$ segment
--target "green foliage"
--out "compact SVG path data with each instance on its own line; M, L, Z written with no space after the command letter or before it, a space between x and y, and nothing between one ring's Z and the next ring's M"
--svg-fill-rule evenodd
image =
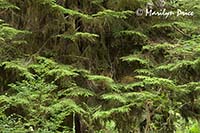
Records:
M16 6L12 4L7 0L0 0L0 9L15 9L19 10L20 9Z
M107 9L108 10L101 11L96 14L92 15L94 17L101 17L109 19L110 18L123 19L127 19L128 17L129 16L133 14L133 11L127 10L129 11L124 11L120 12Z
M141 58L136 55L128 55L130 56L121 57L122 62L123 61L130 62L138 62L143 65L146 66L150 65L149 64L149 61L147 59Z
M140 32L129 30L124 30L126 31L121 31L117 33L116 33L115 37L119 37L130 36L137 36L141 38L145 39L148 37Z
M27 31L18 30L12 27L11 27L7 24L2 21L3 23L0 24L0 37L1 41L6 42L6 41L10 41L14 40L13 41L17 39L15 38L19 35L27 34L31 33Z
M68 39L74 42L79 42L77 41L83 40L91 42L95 42L99 36L100 35L85 32L76 32L75 34L71 35L67 35L63 34L61 35L57 35L57 37L61 37L65 39Z
M21 64L21 62L17 61L14 61L10 62L4 62L0 65L4 67L4 69L10 70L8 69L10 69L20 74L19 75L19 76L23 76L27 78L25 79L34 79L34 75L29 72L25 64Z
M105 94L101 96L103 98L101 99L108 100L119 101L121 103L126 103L127 101L128 100L121 95L117 93L109 93L111 94L107 93L109 94Z
M157 53L161 50L167 50L171 49L175 47L174 44L168 44L164 43L166 44L155 44L143 46L143 49L144 51L147 50L153 53L153 52Z
M79 87L76 86L72 87L66 90L65 92L66 94L64 95L68 96L77 97L81 96L86 97L90 97L95 95L95 93L87 89L86 89Z
M160 16L137 16L136 12L138 8L146 8L148 2L158 3L158 1L136 0L80 0L76 1L64 0L28 0L24 1L16 0L0 0L0 106L0 132L12 132L16 133L25 132L34 132L38 133L55 132L75 132L120 133L139 132L144 133L169 133L176 132L199 133L200 103L200 66L200 43L199 28L200 8L198 0L190 1L185 0L173 1L167 1L165 7L167 11L180 9L183 11L189 10L194 11L194 16L189 17L185 16L171 16L167 18ZM156 11L162 10L156 5L151 8Z
M70 67L64 66L60 66L60 68L56 68L51 70L47 72L47 76L48 75L52 76L55 75L56 79L63 78L61 77L68 76L75 76L79 75L72 71L74 70L69 68Z
M110 78L105 76L95 75L89 75L88 78L90 80L99 82L104 81L108 83L113 83L114 82L113 79Z
M72 16L77 16L82 18L86 20L91 20L92 18L90 15L84 14L75 10L67 9L61 6L59 6L59 5L54 3L52 6L53 9L60 11L65 14L68 14Z
M197 121L192 121L191 119L189 123L184 129L183 127L179 127L177 131L175 132L178 133L183 133L181 132L188 133L199 133L200 132L199 127L200 129L199 124Z

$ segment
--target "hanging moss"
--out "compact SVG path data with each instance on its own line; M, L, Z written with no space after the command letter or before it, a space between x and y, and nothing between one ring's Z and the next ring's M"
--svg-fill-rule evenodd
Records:
M93 132L128 133L149 133L153 132L157 133L188 132L199 132L198 128L200 112L199 104L200 84L199 85L200 77L200 50L199 21L200 15L199 0L189 1L185 0L177 1L165 1L164 7L160 5L162 1L156 0L149 1L145 0L49 0L0 0L0 106L0 132L72 132L88 133ZM174 15L167 18L160 16L145 16L146 7L155 11L170 10L174 12L178 9L186 12L190 10L194 12L194 16L178 16ZM143 9L143 16L138 15L138 9ZM152 7L148 4L153 4Z

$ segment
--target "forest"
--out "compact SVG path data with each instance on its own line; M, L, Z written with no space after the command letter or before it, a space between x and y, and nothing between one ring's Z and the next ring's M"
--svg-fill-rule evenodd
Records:
M155 0L0 0L0 133L200 133L200 0Z

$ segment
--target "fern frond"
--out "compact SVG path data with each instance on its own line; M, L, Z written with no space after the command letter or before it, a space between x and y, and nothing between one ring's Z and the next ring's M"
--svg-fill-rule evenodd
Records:
M114 83L113 79L105 76L99 75L89 75L87 76L88 80L96 81L99 82L104 81L111 84Z
M130 104L137 105L139 107L144 105L144 102L149 101L147 100L154 101L159 101L160 99L160 97L156 94L150 93L152 92L143 91L141 92L128 92L124 94L125 97L131 101L128 101L132 103Z
M154 77L142 76L134 76L137 78L141 80L143 81L141 82L143 82L145 86L150 86L148 85L153 86L162 86L164 88L168 89L175 90L177 89L175 84L173 80L171 80L163 78Z
M45 57L44 57L39 56L35 57L35 63L33 63L29 65L28 64L28 69L33 70L39 75L46 74L44 73L49 72L49 70L51 70L55 68L57 68L57 66L58 64L52 60L50 59L45 58Z
M78 11L66 8L56 3L56 0L41 0L43 1L39 1L38 0L39 4L45 5L49 5L51 7L51 11L52 10L58 11L64 14L68 14L72 16L77 16L83 18L85 20L92 20L92 17L90 15L82 13Z
M73 41L73 42L81 40L81 39L87 41L91 42L95 42L99 36L99 35L86 32L77 32L74 34L62 34L55 36L58 37L59 37Z
M85 76L89 79L87 80L94 81L97 85L98 86L99 85L103 87L105 88L103 89L110 89L114 91L119 92L120 85L116 84L112 78L101 75L93 75L89 74L91 75L87 75Z
M127 113L131 110L130 107L130 105L126 105L119 107L110 109L110 110L105 111L99 110L101 111L97 111L93 114L93 118L96 119L102 119L112 117L112 115L116 114L120 114Z
M143 65L147 66L151 63L146 59L142 58L136 55L131 55L123 57L119 58L123 61L128 62L137 62Z
M175 62L177 63L166 64L168 65L163 65L158 67L157 70L162 70L177 71L182 70L189 66L192 66L196 63L194 61L184 60L180 61Z
M95 39L99 37L99 35L85 32L76 32L75 34L75 38L80 39L87 40L91 42L95 42L97 40Z
M160 24L156 24L151 27L154 29L161 29L166 28L164 29L168 28L172 28L172 23L158 23Z
M51 114L56 114L60 112L66 112L70 114L71 113L77 112L78 113L85 113L85 111L71 99L64 99L60 101L61 102L56 103L49 107L49 111L53 113Z
M181 60L183 61L179 61L169 70L172 71L179 70L183 68L183 69L187 67L187 66L191 66L195 64L193 61Z
M20 8L12 4L7 0L0 0L0 9L15 9L20 10Z
M101 94L101 98L108 101L117 101L124 104L125 103L127 103L127 99L122 95L117 93L107 93L102 95Z
M28 79L32 79L33 80L34 79L34 75L28 71L27 66L23 65L23 63L19 61L12 61L10 62L4 62L0 64L0 66L4 67L4 69L9 69L14 71L19 72L19 75L24 77Z
M189 92L193 91L200 92L200 83L198 82L189 82L189 83L177 86L183 89L187 92L188 92L189 95Z
M49 70L46 74L46 75L55 76L56 77L55 80L56 80L63 77L68 76L73 76L71 77L78 76L78 74L74 72L75 71L71 68L67 66L60 66L57 68L53 68L55 69Z
M107 9L102 11L101 11L96 14L91 15L94 17L97 17L110 18L110 17L118 19L126 19L135 12L129 10L125 11L120 11L122 12L117 11L109 10L111 9Z
M18 30L17 29L7 26L4 24L5 25L0 25L0 37L5 39L9 39L9 40L13 39L19 34L26 34L31 32Z
M58 10L64 14L68 14L72 16L77 16L83 18L85 20L92 20L93 19L90 15L82 13L78 11L70 9L65 8L57 4L53 4L52 7L54 10Z
M137 90L139 88L144 88L145 86L144 82L140 81L140 82L129 83L129 84L124 85L124 89L127 90L134 90L132 89ZM134 89L135 88L137 89Z
M147 50L151 52L155 52L161 50L167 50L175 48L177 46L175 44L171 44L165 43L163 44L155 44L143 46L143 50Z
M65 93L66 96L70 96L77 97L81 96L86 97L90 97L95 95L95 93L87 89L76 86L72 87L71 87L66 90Z
M139 75L153 76L155 74L151 71L153 70L145 69L137 69L133 72L135 72Z

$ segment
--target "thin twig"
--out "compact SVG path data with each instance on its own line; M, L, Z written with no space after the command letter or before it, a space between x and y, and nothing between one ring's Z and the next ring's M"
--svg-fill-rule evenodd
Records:
M175 29L176 30L183 35L189 38L193 38L182 31L182 30L177 27L173 25L173 26Z

